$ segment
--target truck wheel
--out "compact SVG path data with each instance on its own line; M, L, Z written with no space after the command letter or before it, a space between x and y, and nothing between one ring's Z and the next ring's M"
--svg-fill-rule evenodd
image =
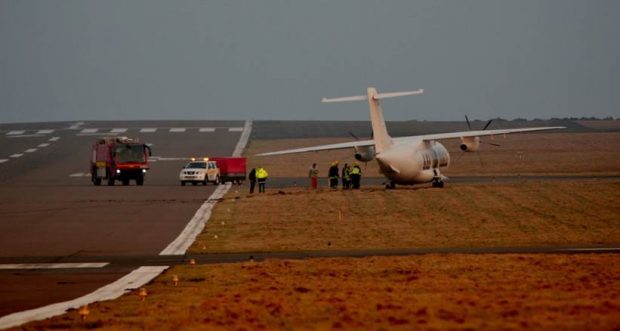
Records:
M140 176L136 178L136 185L141 186L143 185L144 181L144 176Z
M218 176L216 176L214 183L216 185L217 185L221 184L220 177Z
M122 179L122 183L124 187L125 186L129 185L129 179Z

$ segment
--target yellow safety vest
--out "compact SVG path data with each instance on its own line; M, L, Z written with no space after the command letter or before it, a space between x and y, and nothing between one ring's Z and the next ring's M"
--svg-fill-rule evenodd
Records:
M267 171L263 168L260 168L256 171L256 175L257 179L263 179L268 177L268 175Z

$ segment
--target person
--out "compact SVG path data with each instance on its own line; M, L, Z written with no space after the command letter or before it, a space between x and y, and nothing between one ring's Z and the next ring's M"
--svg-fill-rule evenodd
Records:
M253 194L256 182L256 169L254 168L252 168L248 176L250 183L250 194Z
M359 189L360 187L361 178L362 172L360 167L358 163L356 162L350 172L352 183L352 188L355 189Z
M338 166L339 162L338 161L334 161L331 165L329 169L328 174L330 188L335 189L337 188L339 176L339 171Z
M351 180L350 173L351 169L349 165L346 163L345 163L342 170L341 176L343 189L350 189L351 185Z
M258 167L258 169L256 171L256 177L258 182L259 188L259 193L264 193L265 191L265 183L268 177L268 174L266 170L262 167Z
M309 169L308 176L310 178L311 182L311 188L313 189L317 189L318 185L318 175L319 171L316 166L316 163L313 163L311 168Z

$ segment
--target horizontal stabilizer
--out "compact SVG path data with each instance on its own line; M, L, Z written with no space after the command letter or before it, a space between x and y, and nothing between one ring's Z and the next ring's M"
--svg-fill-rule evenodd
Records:
M425 91L422 89L417 89L419 90L411 91L396 92L386 93L378 93L373 95L372 98L376 100L391 98L403 96L418 95L423 93ZM357 96L353 96L332 98L324 98L320 101L323 103L341 102L354 101L363 101L368 100L369 97L366 95L361 95Z

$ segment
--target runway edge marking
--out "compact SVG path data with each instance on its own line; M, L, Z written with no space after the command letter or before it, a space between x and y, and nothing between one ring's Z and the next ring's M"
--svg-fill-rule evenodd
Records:
M149 266L147 267L141 267L124 276L116 281L100 288L94 292L73 300L52 304L47 306L11 314L0 318L0 329L3 329L18 326L30 322L44 319L63 314L70 309L77 309L87 304L95 302L115 299L128 292L142 286L150 281L169 267L167 266Z
M189 247L203 230L211 215L212 209L216 202L220 199L227 193L231 186L228 182L227 184L219 186L207 200L203 203L178 237L163 250L161 251L159 255L179 255L184 254ZM252 122L248 120L245 123L242 133L233 153L233 156L240 157L250 137L252 126Z
M63 314L70 309L76 309L87 304L95 302L115 299L126 293L147 283L169 268L169 266L142 266L114 282L98 289L91 293L76 299L21 312L14 313L0 318L0 329L8 328L18 326L30 322L44 319ZM200 207L196 214L200 213L208 218L202 218L201 221L193 225L199 227L201 232L210 216L210 210L214 204L216 194L224 195L232 185L228 184L218 187L208 200ZM191 239L187 233L182 246L179 239L183 236L187 229L192 227L191 220L178 238L159 254L162 255L169 255L168 250L175 252L180 249L184 249L180 253L184 253L191 244L199 232L194 234ZM252 127L252 122L248 120L245 123L244 129L232 155L234 156L240 156L249 139ZM205 205L209 207L208 216L206 213ZM176 242L178 246L174 248L169 248Z

